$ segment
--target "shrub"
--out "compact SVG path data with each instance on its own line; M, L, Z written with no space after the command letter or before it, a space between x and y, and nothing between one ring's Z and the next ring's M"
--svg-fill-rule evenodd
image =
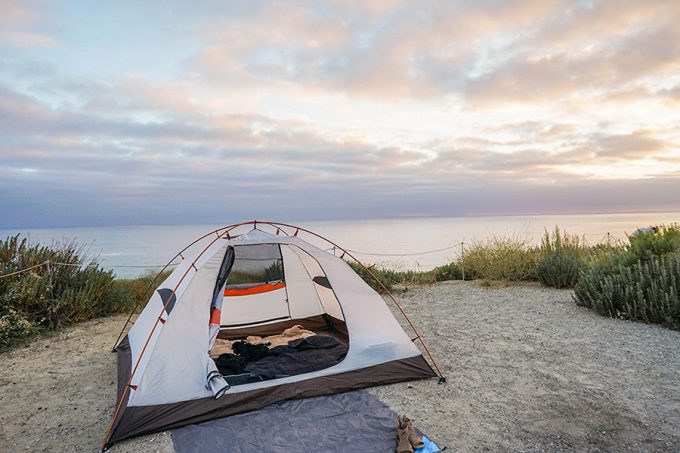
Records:
M538 261L537 268L537 275L540 281L547 286L558 288L570 288L575 285L584 266L583 263L573 256L558 251L545 255Z
M153 293L154 289L160 285L170 274L172 270L165 270L154 282L157 272L148 272L136 278L124 279L117 279L115 283L117 290L127 295L131 298L129 307L120 311L129 311L132 306L136 306L138 310L142 309Z
M653 257L629 266L619 262L609 262L594 266L582 275L575 287L574 297L577 304L591 308L604 316L661 324L674 329L680 329L680 253L674 253Z
M539 250L540 254L544 256L555 254L559 254L563 256L567 256L581 260L585 260L590 253L590 249L584 237L580 237L576 235L570 234L556 226L552 233L545 229Z
M387 289L391 289L394 285L401 284L412 284L433 283L434 280L425 276L423 272L409 271L398 271L381 267L372 264L367 266ZM368 272L360 264L350 260L348 263L354 270L370 287L379 292L383 289Z
M431 271L432 277L435 282L447 281L452 280L458 280L462 279L462 274L460 269L457 264L453 262L442 266L436 267Z
M26 239L16 235L0 241L0 274L6 274L33 266L38 266L31 270L0 279L0 338L0 347L5 347L39 329L52 329L104 315L126 310L133 304L132 296L116 284L112 271L102 269L95 260L86 261L83 255L83 249L74 243L54 244L51 247L29 244ZM45 266L40 264L49 261L53 263L64 263L60 265Z
M485 242L476 242L466 248L461 267L465 270L466 277L495 281L527 281L536 279L536 266L538 254L537 250L529 246L526 241L515 236L495 236Z
M0 316L0 350L1 350L19 341L28 337L33 334L35 330L31 323L25 318L13 310L11 310Z
M625 253L621 255L621 260L622 264L632 264L641 261L645 261L671 253L680 252L680 228L675 224L668 226L653 227L647 232L643 232L629 238L630 243Z
M410 270L402 271L390 269L374 265L367 266L374 275L389 289L398 284L405 285L412 285L429 284L442 281L461 279L461 272L456 263L450 263L449 264L437 267L430 271L414 271ZM361 265L353 261L348 261L348 263L359 276L376 291L382 291L382 287L373 278Z
M596 265L606 263L618 259L617 257L626 250L626 246L622 241L618 241L611 243L602 243L591 246L589 250L589 255L586 264L591 265Z

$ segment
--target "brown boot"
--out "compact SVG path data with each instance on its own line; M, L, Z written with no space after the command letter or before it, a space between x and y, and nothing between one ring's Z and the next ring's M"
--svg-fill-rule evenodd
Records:
M413 427L412 421L408 417L404 416L402 418L403 423L405 423L407 428L409 442L414 449L419 449L424 447L424 443L420 437L416 433Z
M408 426L398 415L397 420L397 446L396 453L413 453L413 449L409 440Z

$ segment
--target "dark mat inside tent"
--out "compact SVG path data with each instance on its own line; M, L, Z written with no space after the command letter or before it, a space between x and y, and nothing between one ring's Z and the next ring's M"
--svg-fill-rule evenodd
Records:
M273 453L308 452L345 452L349 451L394 453L396 445L396 415L389 407L365 390L360 390L334 395L287 401L271 405L256 411L231 416L171 430L176 453L188 453L212 451L226 451L236 453L269 452Z

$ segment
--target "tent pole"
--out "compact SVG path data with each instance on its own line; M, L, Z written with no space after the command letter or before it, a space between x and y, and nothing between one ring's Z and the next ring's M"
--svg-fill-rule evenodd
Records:
M325 241L343 251L343 256L346 254L361 266L380 286L384 292L390 299L398 309L404 318L408 323L422 345L427 355L430 359L435 368L440 379L439 380L440 383L446 382L446 378L441 371L437 363L419 332L413 323L407 315L401 306L387 288L374 273L351 253L325 237L304 228L288 224L268 221L257 221L262 224L267 224L274 227L280 226L284 226L296 229L295 237L300 230L317 237Z
M197 256L181 278L169 296L157 318L131 372L108 428L106 435L101 447L101 451L105 451L123 402L128 394L131 382L152 336L160 321L161 317L181 284L191 269L195 269L195 264L206 251L218 240L222 237L229 237L229 232L241 226L248 225L265 224L273 227L282 226L296 229L294 237L301 231L308 233L325 241L343 251L343 256L346 254L360 265L380 286L393 302L409 325L422 345L435 368L439 378L439 384L447 381L421 335L396 299L386 287L369 268L349 252L332 241L318 234L304 228L277 222L252 220L220 228L212 231L197 239L187 246L172 259L157 275L149 287L153 284L164 270L183 252L196 243L206 237L222 230L227 230L217 235ZM135 306L124 326L123 331L129 322L137 307ZM123 335L121 330L119 338Z
M107 445L115 423L123 403L128 394L131 383L139 364L152 336L160 321L163 313L167 308L175 293L186 277L191 269L196 269L195 264L210 247L223 236L233 229L246 223L230 226L228 230L215 238L197 255L192 264L185 272L175 287L169 295L154 324L143 346L122 393L115 412L110 423L101 448L102 451L106 450Z
M198 242L212 234L219 234L219 231L232 226L222 227L216 230L214 230L198 238L186 246L168 261L156 275L143 292L139 300L136 301L112 348L112 352L115 352L124 333L127 326L131 321L132 317L139 307L142 302L144 301L148 302L150 291L164 271L170 266L175 259L179 258L184 259L183 253L189 248Z

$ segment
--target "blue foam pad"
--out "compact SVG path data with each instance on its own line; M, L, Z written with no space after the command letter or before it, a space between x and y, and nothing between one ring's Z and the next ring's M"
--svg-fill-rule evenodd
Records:
M427 436L422 435L421 438L425 445L421 448L414 451L416 452L413 453L437 453L441 452L441 450L433 441L426 437Z

